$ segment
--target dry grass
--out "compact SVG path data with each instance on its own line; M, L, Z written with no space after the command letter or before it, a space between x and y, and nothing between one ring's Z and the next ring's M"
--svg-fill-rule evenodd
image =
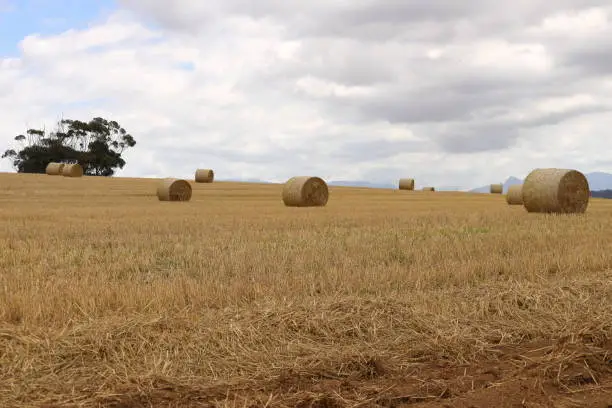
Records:
M33 175L1 174L0 205L0 403L1 407L58 406L170 407L211 406L335 407L426 406L459 406L469 398L474 407L511 407L530 400L531 406L601 406L596 401L609 401L612 379L612 200L592 199L586 214L565 216L527 213L522 207L507 206L503 196L442 192L432 195L406 195L397 190L372 190L331 187L333 198L325 208L300 209L285 207L280 199L282 186L232 183L195 184L193 199L179 206L161 204L155 197L156 180L93 178L67 179Z

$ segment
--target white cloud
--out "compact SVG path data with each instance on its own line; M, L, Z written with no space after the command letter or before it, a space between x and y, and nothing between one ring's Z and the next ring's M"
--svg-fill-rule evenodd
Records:
M391 181L408 174L424 185L454 185L467 188L525 174L532 168L550 165L612 172L612 160L605 157L612 104L612 65L600 45L612 45L611 9L589 0L519 1L504 9L483 0L461 2L449 9L448 3L383 0L340 2L308 1L297 14L288 2L265 0L255 3L236 0L178 1L173 2L128 0L121 3L127 8L83 30L71 30L51 36L28 35L21 43L21 57L0 59L0 118L4 132L0 139L4 145L27 127L51 126L61 116L82 119L100 116L119 121L137 139L138 145L126 154L127 166L119 175L191 177L195 167L214 167L219 178L257 178L280 182L295 174L313 174L328 178ZM12 171L8 161L2 161L0 170Z
M594 33L606 32L609 28L609 23L608 16L605 10L601 8L591 8L582 10L561 11L543 19L539 28L544 32L558 33L562 35L583 36L591 35Z
M494 70L508 74L506 75L515 76L521 73L534 75L543 74L549 74L553 67L553 61L546 49L542 44L512 44L506 41L500 40L488 40L471 45L468 49L464 50L470 58L471 65L475 68Z

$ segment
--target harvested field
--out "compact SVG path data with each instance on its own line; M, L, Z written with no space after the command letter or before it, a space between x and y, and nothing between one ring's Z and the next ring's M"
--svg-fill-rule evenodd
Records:
M406 195L404 191L329 187L332 198L325 208L293 208L282 205L280 185L217 182L204 185L192 183L193 198L177 206L158 201L155 193L159 180L85 177L72 179L42 175L0 174L0 407L473 407L579 407L608 408L612 403L612 200L591 198L585 215L530 214L521 206L508 206L503 195L446 192Z

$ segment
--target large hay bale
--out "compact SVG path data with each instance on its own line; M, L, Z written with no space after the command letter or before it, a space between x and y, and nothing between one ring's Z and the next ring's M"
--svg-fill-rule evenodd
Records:
M45 171L47 175L61 175L65 164L63 163L50 162L46 167Z
M589 186L586 177L580 171L568 169L545 168L543 169L535 169L525 178L522 189L523 205L528 212L545 213L584 213L587 208L589 200Z
M410 178L403 178L399 180L399 190L414 190L415 184L415 183L414 179Z
M490 187L490 193L493 194L502 194L503 192L503 184L491 184Z
M422 191L433 191L431 192L435 191L435 188L433 187L424 187L423 186Z
M82 177L84 173L82 166L78 164L67 164L63 166L62 172L61 174L66 177Z
M200 183L212 183L214 179L214 171L211 169L197 169L195 173L195 182Z
M508 190L506 196L506 200L509 205L522 205L523 203L522 190L522 184L515 184L517 185L512 185L508 187Z
M172 178L167 178L159 182L157 189L157 196L160 201L190 201L192 194L192 188L189 182L185 180Z
M282 193L282 200L286 206L297 207L321 207L327 204L329 197L329 192L328 187L325 181L319 177L303 176L298 176L289 179L284 185Z

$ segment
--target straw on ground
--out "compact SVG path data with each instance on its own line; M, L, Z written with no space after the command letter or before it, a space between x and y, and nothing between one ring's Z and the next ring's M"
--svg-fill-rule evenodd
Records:
M612 200L592 198L586 216L535 216L511 209L497 196L453 192L434 194L398 194L397 189L329 188L332 199L324 209L291 210L278 202L282 185L215 182L195 192L189 205L165 205L151 198L160 180L91 177L74 184L62 178L28 174L0 174L0 249L0 407L210 407L227 408L250 407L450 407L608 407L612 390L612 324L612 253L608 244L612 227Z

